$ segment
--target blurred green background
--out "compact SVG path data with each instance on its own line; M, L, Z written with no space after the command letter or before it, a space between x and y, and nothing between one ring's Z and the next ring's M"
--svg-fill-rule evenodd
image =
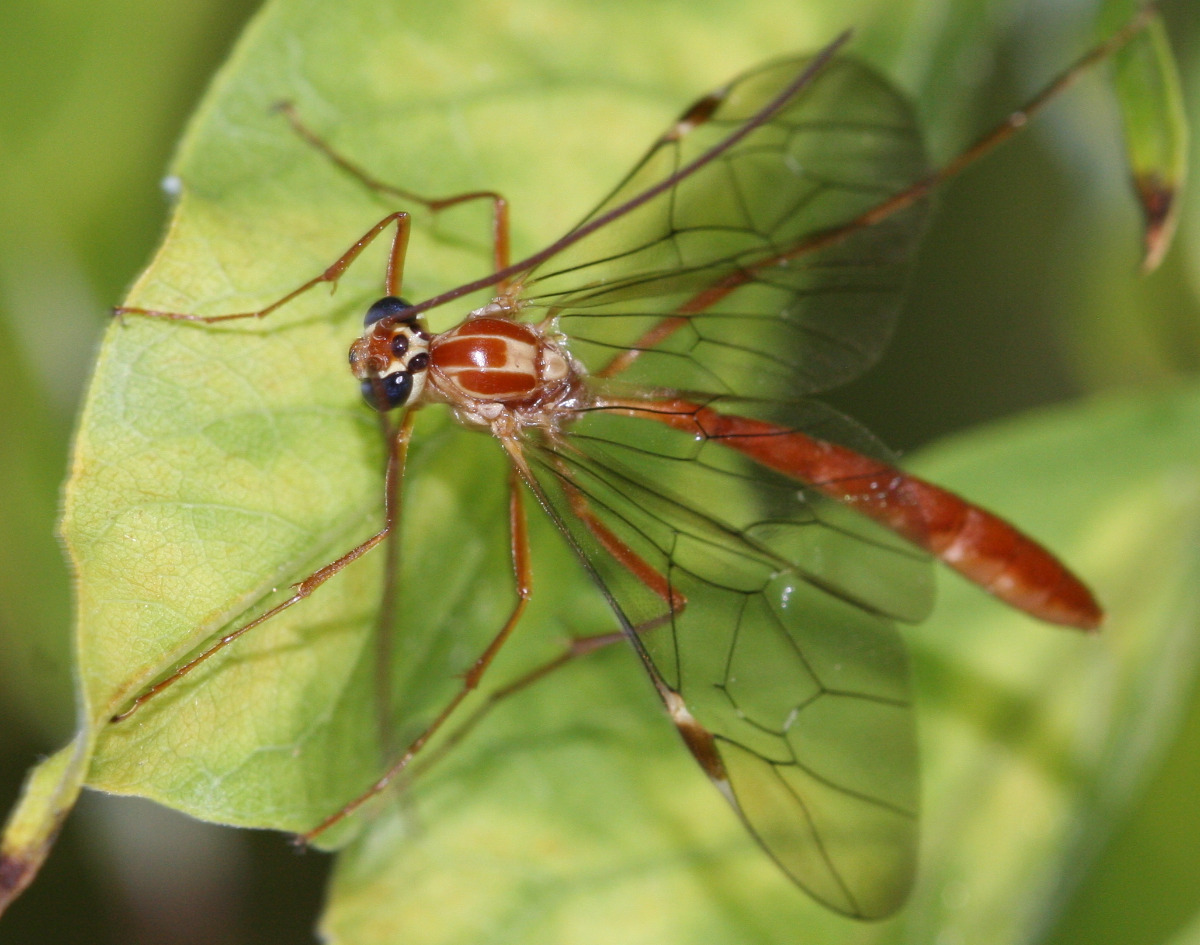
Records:
M153 251L168 211L158 183L188 113L257 4L246 0L204 0L172 5L140 0L5 0L0 7L0 378L3 394L0 435L0 807L10 808L27 767L70 735L69 578L52 533L74 414L106 313ZM946 188L895 343L879 368L832 399L897 449L907 452L952 432L1048 403L1112 389L1166 389L1193 374L1200 359L1200 213L1185 209L1180 243L1155 277L1136 279L1137 213L1124 191L1118 150L1094 129L1112 108L1095 82L1055 108L1055 118ZM85 796L40 877L0 924L3 942L278 942L311 940L327 863L320 855L295 856L279 837L204 826L143 802ZM1200 711L1193 710L1132 817L1121 823L1057 933L1056 942L1164 942L1183 924L1197 876L1179 869L1179 839L1200 832ZM932 79L917 94L933 125L932 149L943 158L965 134L1004 113L1077 51L1054 46L1055 3L993 4L1001 45L978 49L973 74L949 89ZM1190 0L1162 4L1190 94L1193 125L1200 122L1200 29ZM1162 894L1164 906L1114 926L1128 882L1111 864L1144 862L1140 883ZM877 41L902 4L845 4L846 20ZM933 22L943 3L907 4Z

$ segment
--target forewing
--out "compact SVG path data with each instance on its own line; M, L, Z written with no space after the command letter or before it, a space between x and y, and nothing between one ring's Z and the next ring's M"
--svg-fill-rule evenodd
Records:
M796 883L837 912L864 918L886 916L904 901L915 861L917 764L905 652L891 621L923 618L931 599L929 565L923 554L862 516L723 444L617 410L593 409L572 420L566 433L527 430L524 451L543 503L607 595L669 707L677 694L687 711L672 713L701 764L731 798L753 835ZM518 279L526 318L552 317L586 370L589 395L670 391L877 455L882 451L865 433L797 396L842 382L871 363L886 343L925 215L920 203L871 222L858 219L927 174L919 132L907 103L887 82L853 59L834 59L777 112L715 158L704 155L757 116L810 61L796 57L759 68L695 104L581 226L607 221ZM659 194L640 202L638 197L698 159L699 167Z
M736 808L756 838L791 878L818 900L839 912L863 918L887 915L904 900L913 874L916 835L917 763L905 651L890 618L919 616L929 600L929 562L890 533L715 442L705 442L647 421L596 411L580 419L565 442L530 434L524 452L550 512L610 599L658 685L681 696L691 716L714 737ZM804 417L805 427L839 426L829 413ZM646 568L666 581L670 594L653 590ZM665 596L682 595L687 605L672 613ZM861 436L854 428L829 430L843 440ZM627 551L622 564L611 551L613 538Z
M920 203L872 225L853 226L841 238L823 244L827 237L926 174L920 131L908 103L887 81L859 62L841 56L827 65L772 118L671 188L570 245L522 278L522 299L534 318L557 312L559 328L570 338L573 353L593 373L603 372L621 352L639 351L638 357L620 366L630 382L719 394L791 398L841 383L873 362L888 339L926 212ZM776 61L745 75L694 105L603 203L579 225L599 219L698 158L744 124L804 69L807 58ZM666 316L684 316L668 333L654 330Z

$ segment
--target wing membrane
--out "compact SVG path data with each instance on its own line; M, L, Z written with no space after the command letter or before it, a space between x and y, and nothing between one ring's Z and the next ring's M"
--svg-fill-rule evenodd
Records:
M920 204L823 246L819 239L927 174L920 133L907 102L883 79L850 58L831 62L788 104L754 132L666 192L571 245L523 278L522 305L559 314L559 326L571 339L573 353L595 374L621 352L639 351L623 374L632 382L721 394L790 398L841 383L870 365L887 342L926 211ZM694 106L581 226L638 195L707 151L749 118L802 70L807 59L788 59L757 69ZM650 340L647 335L664 316L684 315L676 330Z
M552 316L589 374L585 382L596 406L571 421L569 436L531 427L522 434L523 453L541 500L608 597L666 702L681 698L688 714L721 759L714 767L684 733L701 764L728 794L751 832L791 878L831 909L862 918L889 915L908 894L916 852L917 765L906 656L891 619L920 620L933 598L926 556L880 526L723 443L601 405L613 390L635 399L668 392L877 455L884 451L862 431L800 396L842 382L870 365L888 339L926 211L920 203L865 226L854 221L927 174L920 134L908 105L885 80L852 59L836 58L779 111L672 187L639 204L635 198L697 160L758 114L810 61L795 57L754 70L694 105L580 227L634 200L633 209L570 244L520 278L520 303L531 319Z
M752 546L763 550L806 580L868 611L906 622L918 622L928 615L935 594L928 555L894 533L795 479L768 468L718 440L697 439L692 433L599 407L589 411L571 427L569 440L574 452L588 456L594 476L626 477L642 502L652 500L645 483L682 499L665 507L663 516L675 522L688 504L739 537L742 554ZM894 457L863 428L818 402L771 403L727 398L710 402L711 408L776 424L782 429L798 429L820 440L838 442L864 454L894 463ZM904 495L895 495L892 501L905 502Z
M737 809L756 838L798 884L832 909L862 918L886 915L902 902L912 878L916 832L917 764L905 652L889 616L914 617L928 604L928 561L889 533L721 446L640 420L595 411L580 420L565 443L530 434L525 450L544 501L572 545L604 589L656 681L681 696L693 718L715 738ZM592 515L687 603L676 612L625 564L607 552L586 519Z

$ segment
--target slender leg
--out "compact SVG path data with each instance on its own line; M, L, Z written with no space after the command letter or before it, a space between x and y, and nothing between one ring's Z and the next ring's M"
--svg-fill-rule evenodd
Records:
M410 409L406 414L391 442L386 478L384 525L380 531L337 559L314 572L293 586L296 590L289 598L247 623L228 633L166 678L136 697L126 710L112 717L111 722L124 721L142 706L188 674L217 653L248 632L309 596L331 577L378 545L396 528L399 518L398 484L402 479L414 414Z
M582 494L566 474L566 470L560 466L564 473L564 489L573 512L577 515L605 550L619 563L640 580L655 594L668 604L670 610L668 616L682 612L687 604L686 598L676 589L672 587L664 576L635 552L596 517Z
M669 582L600 521L591 510L584 496L573 483L568 472L560 463L564 486L572 510L614 559L638 578L669 606L666 612L633 628L636 638L668 623L687 606L686 598L677 590L669 586ZM413 775L427 770L467 737L502 701L529 687L563 667L586 655L626 639L626 632L618 631L574 639L561 654L489 694L481 705L443 740L432 753L425 756ZM514 469L528 470L514 456Z
M429 198L380 181L360 166L340 153L301 120L292 102L281 102L277 108L287 119L296 133L305 141L326 156L330 161L349 174L370 190L408 202L420 204L432 213L460 204L477 200L490 200L493 206L492 223L493 260L496 271L507 268L510 262L509 218L507 199L494 191L473 191L442 198ZM506 283L500 283L500 292L506 288Z
M614 356L610 362L595 372L598 377L611 377L628 368L643 350L654 347L686 324L690 316L704 311L736 289L753 280L756 274L839 242L854 233L873 226L918 202L1027 126L1029 121L1096 64L1112 56L1147 26L1156 14L1154 3L1147 3L1119 30L1086 52L1021 107L1012 112L944 165L845 223L818 232L782 253L769 254L739 270L735 270L683 303L675 313L666 315L628 349ZM1144 207L1151 222L1147 238L1148 251L1143 266L1153 268L1165 250L1161 230L1153 224L1162 222L1154 210Z
M337 260L323 272L264 308L249 312L205 316L137 307L122 306L114 309L114 314L120 316L129 314L149 317L205 323L213 323L246 318L263 318L321 283L335 283L368 245L392 223L396 223L396 233L392 242L385 282L388 295L398 295L401 287L404 257L409 238L410 218L408 212L398 211L387 215L361 237Z
M354 812L366 802L382 792L409 768L416 756L475 688L521 618L531 594L532 583L526 522L520 497L522 479L537 490L516 438L499 437L510 457L510 543L518 600L504 626L464 675L462 687L392 766L363 793L308 832L297 836L297 843L307 843ZM667 623L686 607L686 598L668 584L667 580L594 516L583 496L566 478L571 507L610 554L668 604L668 612L632 629L635 637ZM626 632L617 632L578 639L559 656L490 694L482 705L454 730L424 765L426 769L467 736L501 700L529 686L577 658L628 637Z
M521 479L515 467L510 472L510 503L509 508L511 553L518 600L503 627L463 676L462 686L456 694L442 709L427 728L418 736L384 774L362 794L306 833L298 836L297 841L305 844L352 813L369 800L383 791L407 769L412 760L439 730L468 695L474 690L499 651L508 640L524 612L532 592L532 582L526 521L521 500Z
M626 640L626 635L622 630L572 639L562 653L509 683L488 694L484 702L450 733L436 748L422 756L421 763L412 767L413 777L423 774L469 736L500 703L526 689L564 667L585 656ZM666 624L675 615L669 612L635 627L632 631L639 636Z
M559 458L558 463L565 492L574 512L584 523L609 554L668 604L668 612L650 624L655 625L670 622L687 606L687 599L673 587L667 577L655 569L592 514L584 495L574 482L569 471ZM712 733L701 726L691 714L680 692L669 685L660 672L641 638L642 628L638 627L625 635L643 663L671 719L685 744L702 768L728 797L728 776Z
M414 765L414 775L427 770L467 737L499 703L545 678L555 671L593 652L624 640L624 634L618 631L573 639L562 653L509 683L489 693L484 702L449 734L437 748L423 757L419 769Z
M379 741L383 760L391 758L396 750L392 720L393 698L392 688L393 638L402 550L398 521L394 521L385 543L384 586L376 622L376 644L375 693ZM386 484L385 508L400 508L400 492L402 485L401 478L387 478ZM390 422L387 414L381 412L378 416L381 434L391 443L397 435L397 427Z

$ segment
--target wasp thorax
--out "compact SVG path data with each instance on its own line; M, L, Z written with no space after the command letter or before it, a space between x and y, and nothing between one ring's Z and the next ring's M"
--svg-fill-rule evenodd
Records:
M401 299L385 297L371 306L364 320L364 334L351 345L349 359L351 370L361 382L362 394L369 406L381 411L397 408L415 400L422 393L429 361L430 335L417 317L404 314L411 307Z
M438 336L432 352L440 383L451 385L455 393L453 400L485 401L515 405L550 402L570 386L572 366L563 351L533 325L485 315L470 318L458 327Z

